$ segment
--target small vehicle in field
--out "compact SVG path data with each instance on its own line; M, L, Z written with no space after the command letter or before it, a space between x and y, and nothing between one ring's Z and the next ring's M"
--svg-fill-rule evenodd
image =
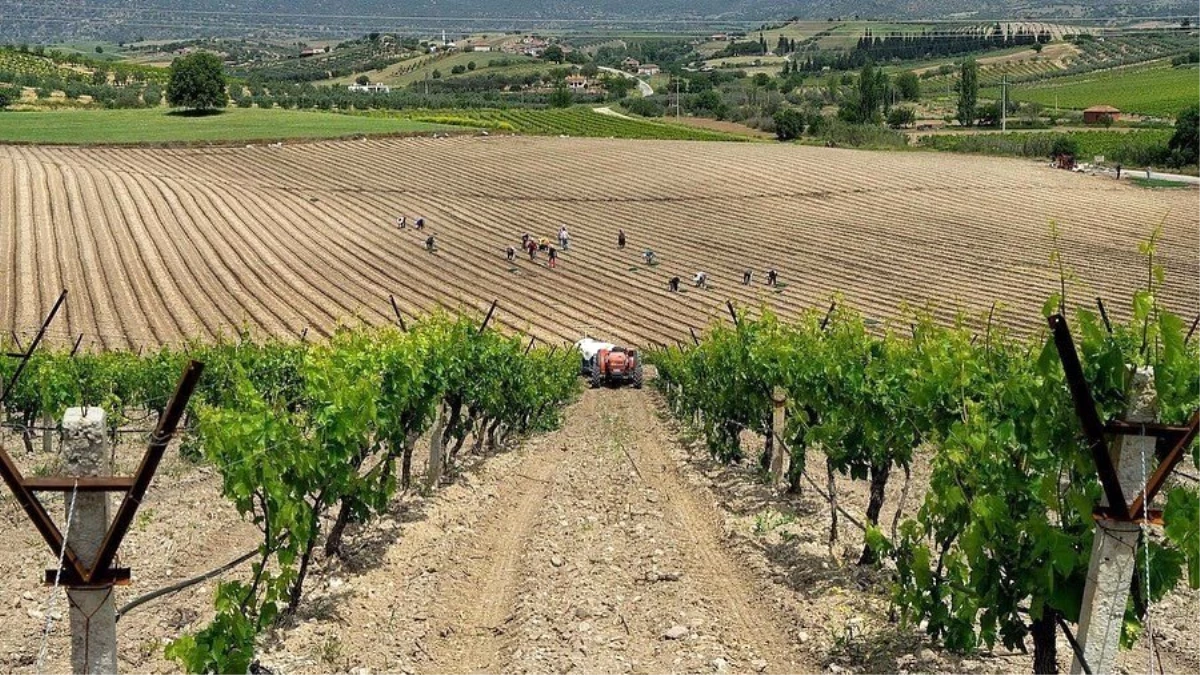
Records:
M574 345L581 354L581 374L588 379L591 388L597 388L603 385L618 386L625 384L632 384L634 388L639 389L643 386L643 367L639 352L635 349L618 346L612 343L603 342L590 338L585 338Z

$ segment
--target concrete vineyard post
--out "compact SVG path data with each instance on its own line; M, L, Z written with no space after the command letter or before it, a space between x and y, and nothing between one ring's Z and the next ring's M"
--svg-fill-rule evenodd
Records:
M1099 518L1096 523L1093 545L1078 628L1078 641L1092 673L1114 673L1115 657L1118 651L1130 585L1135 569L1137 545L1140 529L1138 524ZM1152 472L1156 461L1154 436L1121 435L1114 443L1112 453L1123 493L1129 498L1142 493L1145 476ZM1157 419L1157 400L1153 368L1145 367L1134 371L1129 389L1130 395L1125 416L1125 421L1152 423ZM1084 672L1079 657L1074 657L1070 673L1077 675ZM1108 506L1107 498L1102 497L1102 504Z
M117 673L116 636L116 618L112 585L98 588L68 588L67 593L70 607L71 651L73 673ZM70 477L107 477L113 473L107 444L105 411L100 408L75 408L66 410L63 420L64 441L62 447L66 475ZM85 565L92 566L95 561L109 525L108 492L77 492L67 543ZM67 508L69 513L71 492L66 492Z
M776 386L773 390L772 394L773 412L771 433L775 436L771 445L772 453L770 460L770 470L772 486L776 486L788 476L790 465L790 457L781 440L785 423L785 416L786 392L780 387Z

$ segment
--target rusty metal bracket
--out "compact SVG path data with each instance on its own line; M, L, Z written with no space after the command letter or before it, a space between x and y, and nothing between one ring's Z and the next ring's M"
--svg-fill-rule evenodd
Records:
M169 441L173 436L203 370L203 364L192 360L186 367L150 441L147 451L135 475L131 477L78 477L25 478L6 451L0 446L0 475L56 557L64 560L65 568L47 570L46 579L52 584L57 576L63 584L75 587L101 586L128 583L131 576L128 568L110 568L122 540L131 524ZM94 564L88 567L79 559L35 493L39 491L62 492L124 492L124 498L106 534Z
M1134 423L1118 420L1102 423L1083 371L1066 319L1059 313L1048 318L1049 323L1076 411L1093 457L1097 473L1108 501L1108 506L1097 506L1094 515L1120 521L1161 523L1161 511L1147 508L1147 503L1160 491L1167 477L1180 461L1200 429L1200 410L1193 412L1187 425L1181 426L1152 423ZM1112 459L1106 434L1119 435L1147 436L1157 438L1158 448L1165 448L1165 452L1158 452L1159 465L1132 501L1127 500Z

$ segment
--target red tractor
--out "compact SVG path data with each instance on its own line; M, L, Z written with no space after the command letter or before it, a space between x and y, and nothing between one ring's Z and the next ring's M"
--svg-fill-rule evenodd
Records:
M603 385L617 386L630 383L637 389L643 388L643 368L640 356L637 350L604 343L589 338L580 341L577 346L582 355L581 375L587 377L592 388L597 388Z

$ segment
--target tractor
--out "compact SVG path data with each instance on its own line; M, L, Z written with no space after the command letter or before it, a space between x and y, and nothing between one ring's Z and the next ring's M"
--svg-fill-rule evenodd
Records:
M595 340L591 338L586 338L576 343L576 347L582 355L581 366L581 374L587 378L592 388L608 385L618 386L622 384L631 383L636 390L643 387L643 367L638 350Z

